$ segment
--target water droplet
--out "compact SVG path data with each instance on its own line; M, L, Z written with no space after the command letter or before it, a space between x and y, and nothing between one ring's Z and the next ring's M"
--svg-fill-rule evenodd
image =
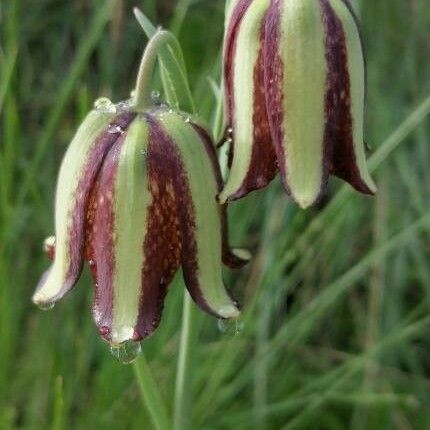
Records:
M191 123L191 117L186 117L185 119L185 123Z
M136 90L132 90L130 94L130 98L133 99L136 97Z
M233 128L231 127L230 126L227 130L227 134L228 136L232 136L233 134Z
M50 302L48 303L38 303L37 306L40 310L44 311L48 311L54 308L55 304L54 302Z
M109 335L111 330L110 329L110 328L106 326L103 326L99 328L99 331L100 335L104 337L105 336Z
M158 104L160 102L161 96L160 92L156 90L155 90L151 92L151 99L154 104Z
M96 263L95 262L93 259L90 259L88 262L88 263L90 267L94 267Z
M108 98L106 97L102 97L98 99L94 102L94 107L97 111L105 113L116 113L116 108L115 104Z
M110 125L107 130L108 133L113 134L122 134L124 131L122 127L118 125Z
M116 104L116 108L117 112L126 112L130 111L130 102L128 101L122 101Z
M123 364L129 364L136 360L136 359L141 352L141 345L139 342L131 341L127 341L118 345L111 345L111 352L114 357L118 361Z
M56 238L55 236L51 236L47 238L46 238L43 243L43 250L50 260L53 260L55 256Z
M226 335L231 336L236 336L240 334L242 332L243 328L243 322L239 319L218 319L218 328L220 332Z

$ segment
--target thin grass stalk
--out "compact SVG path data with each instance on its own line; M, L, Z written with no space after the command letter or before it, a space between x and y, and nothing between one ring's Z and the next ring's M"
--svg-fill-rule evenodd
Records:
M150 418L155 429L156 430L170 430L171 428L170 422L167 411L164 406L164 402L162 398L147 362L143 354L133 363L134 371L141 395L142 403Z
M186 430L191 428L192 380L191 372L193 360L193 350L195 346L197 335L194 323L195 317L195 312L193 303L189 294L185 292L184 296L181 333L179 348L179 354L176 375L175 395L174 402L173 425L173 430Z

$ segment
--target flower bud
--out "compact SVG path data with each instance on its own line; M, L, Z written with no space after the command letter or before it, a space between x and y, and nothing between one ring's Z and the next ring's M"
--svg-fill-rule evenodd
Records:
M272 180L279 168L285 189L303 208L313 205L324 191L329 174L342 178L362 193L373 194L376 188L367 170L363 134L363 121L365 94L365 61L357 22L348 0L236 0L231 2L227 15L224 55L224 81L226 97L227 126L233 130L233 153L230 174L220 198L222 202L239 198L254 190L264 187Z
M96 109L87 116L70 145L64 158L58 180L56 199L56 238L50 242L50 252L54 257L53 264L42 278L33 298L34 302L45 308L59 300L74 287L80 277L84 261L88 262L95 284L94 318L100 333L105 339L115 345L130 341L139 341L150 335L158 327L167 289L178 269L182 266L185 283L195 302L205 311L220 318L238 318L239 312L236 305L226 290L222 278L222 260L233 266L243 265L244 252L230 250L227 241L227 227L225 210L216 200L221 186L219 169L212 140L206 130L190 118L158 105L139 113L125 103L107 106L98 104Z

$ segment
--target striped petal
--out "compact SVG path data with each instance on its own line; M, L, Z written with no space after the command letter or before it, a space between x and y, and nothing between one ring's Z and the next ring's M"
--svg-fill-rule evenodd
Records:
M376 186L371 178L367 168L364 142L363 137L363 123L365 95L365 61L357 22L350 5L341 0L320 0L325 31L326 43L326 56L328 67L328 89L326 97L326 107L327 121L325 133L326 144L332 146L331 172L349 183L359 191L368 194L375 194Z
M329 167L326 161L326 149L323 144L326 118L325 113L325 103L327 72L325 53L325 33L318 3L314 0L272 0L266 22L266 38L265 53L267 105L273 138L276 146L282 179L287 192L304 208L313 204L319 197L327 180Z
M222 205L219 205L222 228L222 233L223 263L227 266L234 269L243 267L249 262L252 256L248 250L241 248L231 248L229 242L229 233L227 207L227 203ZM208 157L211 163L212 171L215 177L217 184L217 190L219 194L223 187L223 181L220 167L214 145L212 139L206 130L202 125L195 123L191 123L194 128L199 135L202 141Z
M226 30L224 53L224 83L226 99L227 125L232 129L233 137L233 155L229 177L219 199L222 203L242 197L252 191L265 187L274 177L277 171L276 154L271 138L264 91L264 44L265 34L264 17L269 4L269 0L252 1L248 0L242 0L235 3L230 10Z
M212 174L213 170L212 162L205 147L205 143L198 131L178 114L171 112L159 112L147 116L150 124L150 146L159 145L163 148L164 158L164 163L168 168L173 185L177 206L179 226L181 232L182 246L181 258L185 283L192 297L201 308L209 313L222 318L237 318L240 312L226 290L222 278L222 225L219 206L217 202L218 182L216 175Z
M359 191L371 194L376 189L366 167L365 148L363 141L363 121L365 82L365 62L356 20L349 5L343 0L272 0L266 19L265 78L268 110L272 135L276 147L281 174L286 191L304 208L314 204L323 192L330 172L351 183Z
M172 182L166 174L163 148L149 143L150 138L148 126L145 120L139 116L130 126L129 130L114 145L104 163L92 198L94 216L89 226L88 256L96 282L96 296L93 311L95 321L103 337L115 345L131 340L137 341L148 337L159 325L164 299L168 285L179 266L180 250L180 240Z
M77 132L65 155L60 171L57 184L55 221L56 229L55 258L52 266L43 276L33 297L33 301L37 304L42 305L52 304L61 299L76 283L80 275L82 268L85 234L85 220L91 188L106 154L118 137L121 129L126 128L131 119L130 114L125 114L115 118L112 114L93 111L87 117Z

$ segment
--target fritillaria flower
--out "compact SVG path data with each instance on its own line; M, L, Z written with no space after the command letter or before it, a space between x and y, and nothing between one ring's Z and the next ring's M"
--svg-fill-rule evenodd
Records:
M286 190L304 209L316 202L324 190L330 174L340 177L362 193L372 194L377 190L367 170L363 132L363 117L365 97L365 61L357 21L348 0L232 0L227 11L224 57L224 78L228 129L232 133L233 147L230 175L220 198L222 202L237 199L268 184L279 170Z
M86 259L95 283L94 320L102 337L115 346L137 342L151 335L159 324L165 295L175 273L182 267L184 280L189 293L201 309L221 319L236 319L240 312L223 284L222 263L236 268L246 262L247 256L243 250L230 250L227 241L226 208L218 203L217 198L223 184L212 140L205 128L190 116L174 111L167 106L155 105L141 109L139 103L125 102L115 105L107 99L99 99L78 130L66 153L60 171L56 191L55 237L48 238L43 247L53 262L51 268L43 275L32 300L43 308L49 308L67 294L77 283ZM146 70L141 81L147 82ZM151 69L146 62L142 69ZM153 62L154 52L150 52Z

